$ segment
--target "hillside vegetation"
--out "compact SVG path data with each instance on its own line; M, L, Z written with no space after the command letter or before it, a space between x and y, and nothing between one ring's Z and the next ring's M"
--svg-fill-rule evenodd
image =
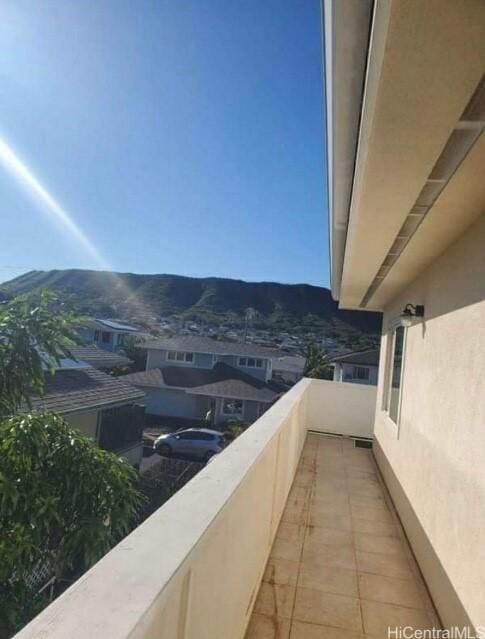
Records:
M196 278L165 274L150 275L83 270L31 271L0 286L0 294L10 296L45 287L58 291L62 300L79 312L100 317L116 317L150 326L161 317L173 316L236 327L243 325L246 309L250 307L258 311L252 327L302 334L311 330L350 346L365 346L375 342L381 323L381 314L340 310L327 288L301 284L291 285L272 282L255 282L210 277Z

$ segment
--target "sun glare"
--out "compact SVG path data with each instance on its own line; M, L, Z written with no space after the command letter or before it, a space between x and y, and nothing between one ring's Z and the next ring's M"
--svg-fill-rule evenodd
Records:
M64 231L82 247L87 254L95 261L97 266L107 270L111 270L110 266L67 211L62 207L35 176L27 166L4 140L0 139L0 162L8 173L13 176L16 180L29 194L44 212Z

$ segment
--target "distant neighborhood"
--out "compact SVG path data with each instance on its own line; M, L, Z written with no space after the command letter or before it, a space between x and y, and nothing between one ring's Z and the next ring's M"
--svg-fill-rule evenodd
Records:
M253 331L246 327L245 335L235 331L225 331L221 339L215 330L192 321L181 325L166 319L160 320L166 336L152 336L143 328L117 319L93 318L83 323L77 331L83 343L71 349L72 359L63 359L54 375L46 377L45 395L32 400L33 410L51 409L63 414L70 424L93 438L103 448L122 456L134 466L140 469L147 444L146 431L154 435L189 428L216 428L223 431L238 423L251 424L267 411L275 401L305 375L304 345L291 335L285 335L279 349L275 348L268 331ZM337 382L377 384L378 351L374 349L342 354L339 347L333 351L329 378ZM324 350L334 345L333 340L320 339L317 346ZM144 363L140 371L127 354L128 350ZM198 334L207 330L209 335Z

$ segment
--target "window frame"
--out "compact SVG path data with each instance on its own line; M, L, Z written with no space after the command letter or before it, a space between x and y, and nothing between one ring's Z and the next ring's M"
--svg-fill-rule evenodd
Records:
M221 413L226 416L230 416L234 417L243 416L244 412L244 400L233 398L222 398ZM241 404L241 412L232 412L234 411L228 412L226 410L226 403L231 402L237 402Z
M357 365L353 365L352 374L352 379L354 380L365 381L369 381L370 379L370 367L368 366ZM367 375L363 377L356 374L357 373L355 372L360 370L362 372L363 370L366 374Z
M240 356L238 359L238 366L246 368L261 369L260 370L264 369L264 359L262 358L244 356ZM249 361L253 361L255 365L249 363Z
M401 420L401 412L404 384L404 378L407 343L407 328L401 324L397 323L390 326L387 336L385 368L385 380L381 407L389 421L394 427L399 435L399 431ZM400 367L397 403L395 420L391 415L391 396L394 367L397 331L402 328L402 347Z
M166 360L171 362L184 363L194 363L194 352L188 351L183 351L171 350L166 352Z

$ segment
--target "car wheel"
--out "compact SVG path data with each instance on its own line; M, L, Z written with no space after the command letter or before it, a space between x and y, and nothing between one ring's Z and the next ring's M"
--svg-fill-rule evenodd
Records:
M166 444L162 444L158 447L157 451L160 455L166 457L170 457L172 453L172 450L170 446Z

